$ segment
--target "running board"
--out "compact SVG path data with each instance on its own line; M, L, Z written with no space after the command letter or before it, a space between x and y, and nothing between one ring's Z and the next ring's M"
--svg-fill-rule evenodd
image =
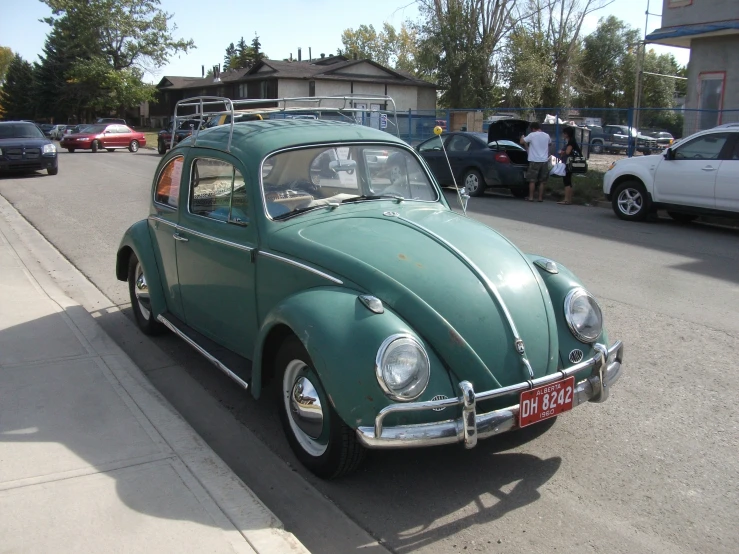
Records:
M248 390L248 383L208 351L182 329L176 325L165 316L161 314L157 316L157 320L178 336L189 344L209 361L244 389ZM173 317L171 319L177 319ZM184 324L182 327L186 327Z

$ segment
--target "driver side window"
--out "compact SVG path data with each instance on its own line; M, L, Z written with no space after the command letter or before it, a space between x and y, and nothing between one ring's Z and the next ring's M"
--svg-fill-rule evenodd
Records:
M189 205L190 213L216 220L243 225L248 223L247 209L248 205L244 178L234 166L227 162L211 158L196 158L193 163L191 173L191 181Z
M675 160L718 160L721 152L725 145L728 138L728 134L722 133L720 134L709 134L698 137L676 148L674 156Z

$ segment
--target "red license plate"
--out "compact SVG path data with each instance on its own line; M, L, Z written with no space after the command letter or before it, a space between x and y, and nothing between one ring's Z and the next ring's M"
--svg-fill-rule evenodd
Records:
M535 388L521 393L520 398L519 426L523 427L555 416L572 409L574 402L574 376L561 381Z

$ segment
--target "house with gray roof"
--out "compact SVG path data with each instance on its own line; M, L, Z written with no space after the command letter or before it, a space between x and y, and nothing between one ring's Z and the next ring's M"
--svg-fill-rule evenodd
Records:
M152 126L162 125L172 118L176 102L184 98L206 95L225 97L235 100L348 95L389 96L395 101L398 112L406 112L410 110L435 110L437 97L435 84L417 78L410 73L385 67L369 59L352 59L342 56L323 56L314 60L294 61L264 59L250 68L226 71L214 76L198 77L164 76L156 86L158 93L157 102L149 106L149 116ZM379 104L379 109L390 108L383 104ZM367 111L371 110L374 106L366 105Z

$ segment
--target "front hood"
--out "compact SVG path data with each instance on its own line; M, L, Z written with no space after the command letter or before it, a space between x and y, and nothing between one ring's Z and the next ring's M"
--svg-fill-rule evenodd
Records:
M43 148L44 145L52 143L49 139L45 138L8 138L4 139L0 139L0 148Z
M272 235L270 245L273 249L322 267L353 282L378 297L420 334L458 378L470 380L478 391L516 383L530 378L515 347L514 336L506 313L507 309L526 347L526 354L537 377L556 370L558 356L554 313L548 293L536 270L518 249L490 228L441 207L419 207L410 203L398 205L390 202L374 202L348 207L344 212L297 222ZM499 298L486 287L485 280L496 290ZM479 279L471 265L475 266L484 276ZM399 217L384 215L391 208Z

